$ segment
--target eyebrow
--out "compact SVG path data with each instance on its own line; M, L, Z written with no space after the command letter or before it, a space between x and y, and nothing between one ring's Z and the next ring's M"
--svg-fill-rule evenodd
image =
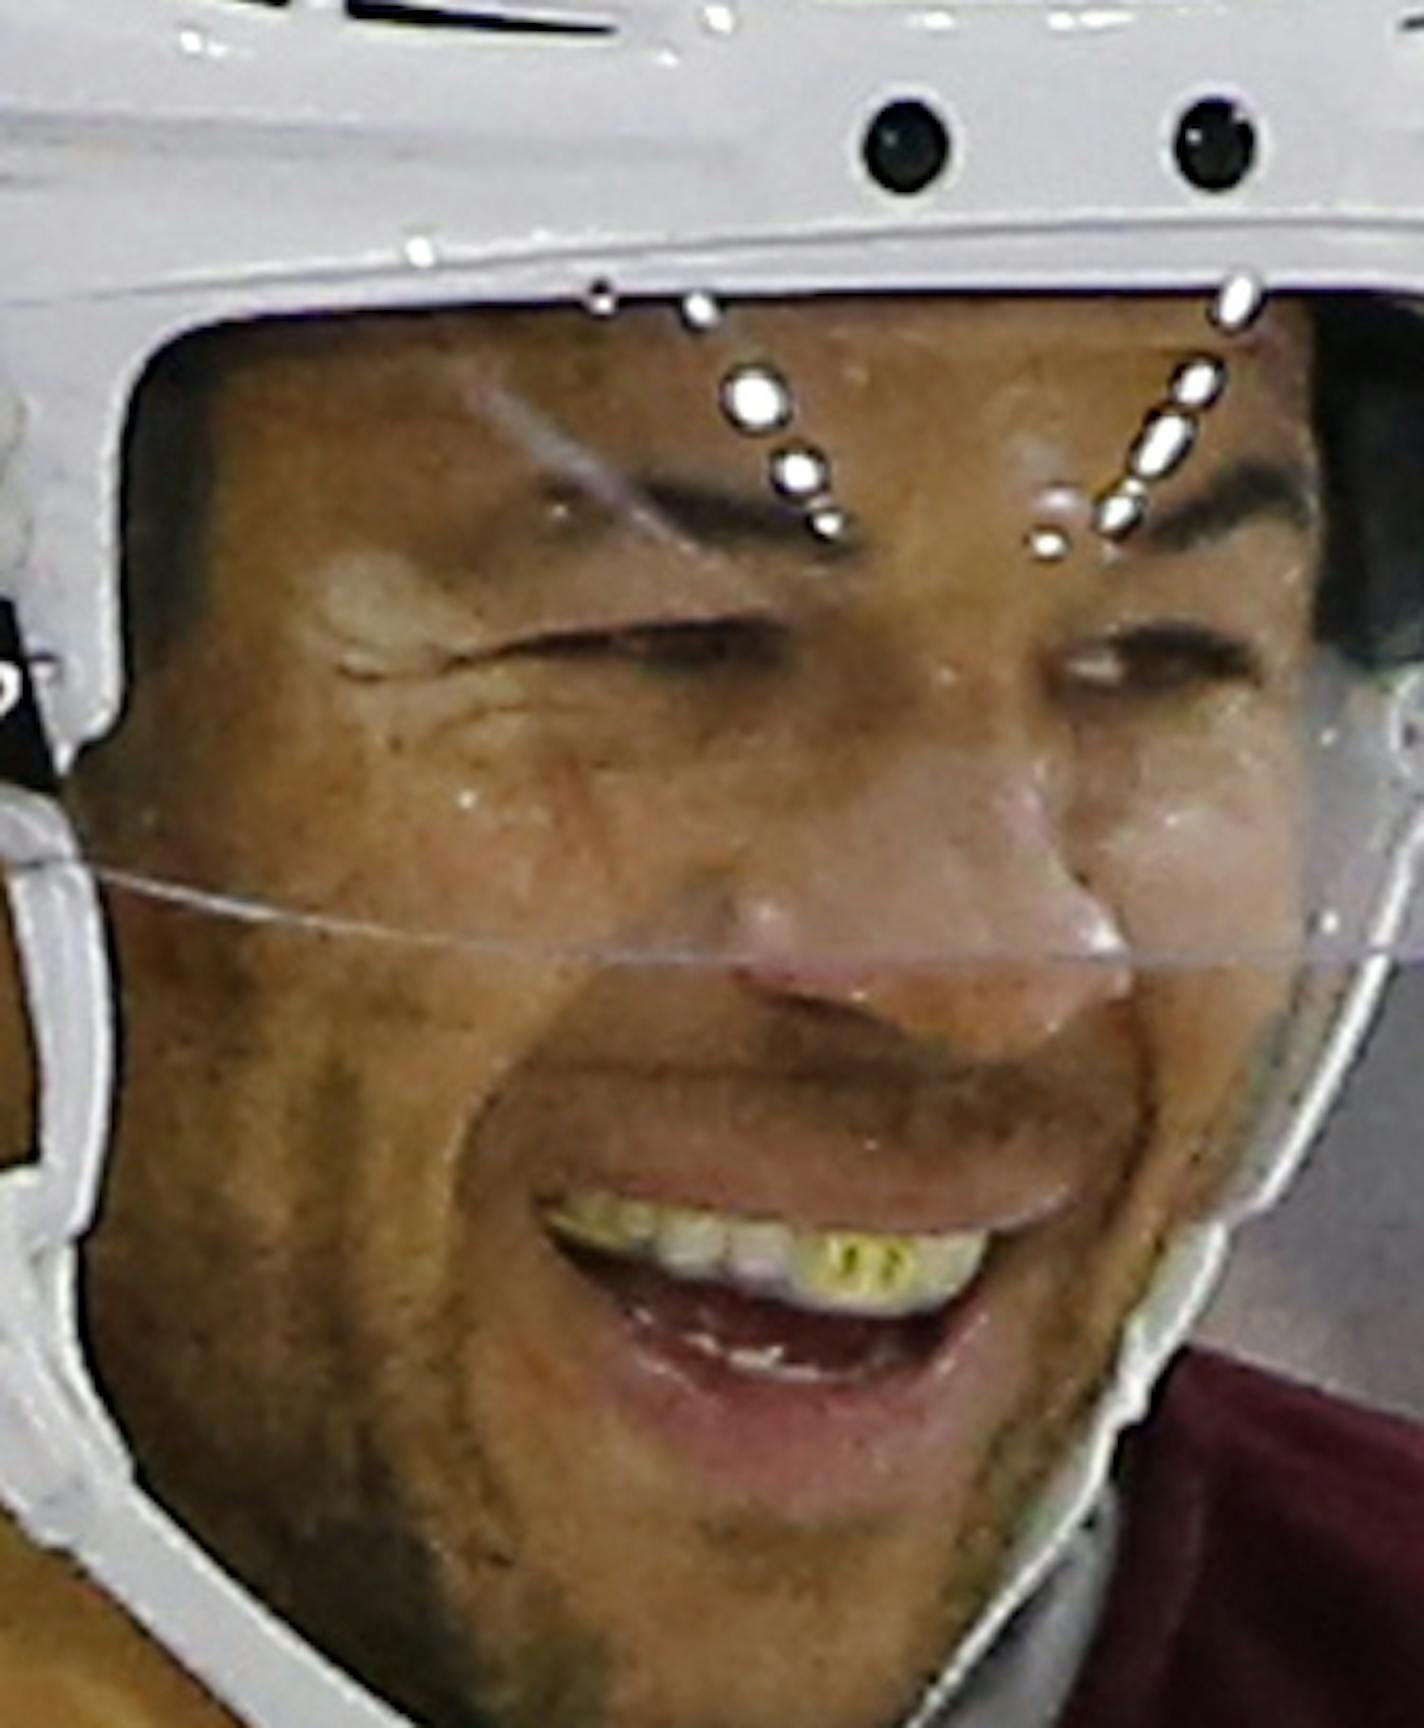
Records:
M1249 456L1221 467L1200 491L1148 512L1138 542L1150 554L1184 553L1223 539L1247 523L1258 520L1277 520L1302 533L1312 530L1319 517L1319 496L1310 471L1300 462Z
M1143 525L1140 543L1148 552L1164 554L1190 551L1225 538L1250 521L1275 519L1304 534L1316 524L1319 510L1318 493L1304 463L1249 456L1221 467L1200 491L1152 511ZM701 543L726 548L751 543L810 544L817 554L845 556L865 549L862 540L851 544L819 543L810 536L803 515L793 506L771 497L763 499L712 484L650 473L632 477L635 492L676 528Z
M631 491L669 526L700 545L717 550L730 550L750 544L790 547L817 561L859 559L867 549L860 534L843 541L821 540L809 529L806 511L773 495L762 496L717 484L654 472L630 475Z
M701 482L652 474L634 476L634 488L649 504L692 537L714 543L731 544L749 540L787 540L805 535L804 522L789 506L773 498L763 498Z
M1136 543L1150 555L1181 554L1220 541L1251 521L1275 520L1305 534L1319 519L1319 493L1305 464L1249 455L1220 468L1198 492L1149 511ZM708 482L650 471L628 476L629 493L675 531L701 545L726 551L750 544L791 546L818 560L861 560L868 550L863 530L846 542L818 540L808 528L804 513L788 502ZM566 494L568 482L551 489Z

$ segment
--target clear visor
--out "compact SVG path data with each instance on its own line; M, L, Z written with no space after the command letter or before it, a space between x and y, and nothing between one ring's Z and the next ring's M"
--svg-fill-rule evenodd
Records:
M1388 478L1359 500L1360 435L1337 355L1367 311L1264 305L1240 282L1219 299L846 298L723 307L714 300L316 320L201 336L158 362L138 398L127 445L126 589L134 688L121 730L80 769L78 804L88 851L114 889L325 934L560 960L738 968L833 998L919 989L924 973L989 965L1090 973L1111 993L1141 967L1346 962L1407 944L1400 879L1418 795L1407 654L1413 596L1387 546Z
M1424 656L1418 480L1394 455L1424 444L1423 347L1409 313L1366 302L1263 304L1243 285L1208 299L877 297L486 309L273 323L199 336L158 360L136 398L124 452L124 574L131 691L121 724L82 759L65 794L110 913L124 1037L110 1187L86 1261L87 1337L148 1485L206 1545L321 1648L419 1721L658 1723L908 1722L970 1627L1007 1614L1083 1507L1085 1414L1114 1374L1134 1410L1206 1288L1222 1233L1192 1227L1260 1200L1309 1138L1360 1037L1348 987L1407 955L1420 789L1412 659Z

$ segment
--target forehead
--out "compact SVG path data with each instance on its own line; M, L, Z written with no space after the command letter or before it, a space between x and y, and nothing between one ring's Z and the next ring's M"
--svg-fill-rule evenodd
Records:
M1212 328L1205 299L1174 297L873 297L736 304L712 332L688 330L675 302L635 304L606 319L577 308L491 308L323 319L242 329L227 346L218 401L218 561L240 577L261 567L263 594L295 572L298 598L311 592L306 573L349 551L382 549L428 572L457 573L463 594L514 604L510 583L470 585L470 573L522 574L518 593L565 596L577 570L593 567L631 603L641 576L663 593L669 561L623 506L667 488L695 503L693 536L781 568L812 567L819 553L793 510L765 532L779 505L769 478L772 453L789 440L825 453L837 503L853 515L877 594L942 594L947 580L967 604L1002 609L1017 592L1050 611L1113 580L1113 549L1093 545L1090 503L1122 475L1130 447L1184 360L1219 354L1230 377L1221 405L1205 416L1196 454L1160 490L1164 501L1194 491L1245 458L1311 470L1309 321L1299 306L1278 303L1246 336L1228 339ZM1299 610L1298 586L1237 536L1225 557L1169 562L1173 589L1208 584L1224 604ZM772 367L788 388L790 424L762 437L739 434L723 409L724 383L744 366ZM1068 512L1080 556L1049 585L1022 552L1042 509ZM563 492L578 506L566 531L545 515ZM612 548L598 490L628 530Z
M1276 307L1250 335L1225 342L1208 324L1205 302L1175 297L877 297L738 305L713 332L689 332L673 304L635 305L606 320L570 308L494 309L339 318L248 330L232 345L226 390L247 416L267 415L266 437L320 433L326 440L408 424L413 417L467 435L484 419L490 390L508 391L547 407L571 433L642 455L674 436L683 451L725 459L730 430L719 400L719 385L738 366L771 366L788 386L792 427L800 433L883 450L887 431L911 438L897 453L903 466L928 444L968 455L1008 438L1071 446L1089 460L1118 458L1184 358L1217 351L1229 364L1232 422L1258 436L1299 437L1306 414L1310 346L1306 318L1295 306Z

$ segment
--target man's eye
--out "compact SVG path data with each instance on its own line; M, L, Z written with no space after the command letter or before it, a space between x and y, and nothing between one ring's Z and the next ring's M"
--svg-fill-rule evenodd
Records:
M1253 648L1243 641L1195 624L1164 623L1140 627L1072 649L1059 663L1056 677L1072 691L1150 699L1190 693L1221 684L1243 682L1258 685L1264 682L1263 668Z
M785 661L789 647L789 631L783 623L763 617L726 617L706 620L671 620L634 624L611 629L581 629L548 633L513 646L508 652L510 657L571 662L621 662L653 672L673 675L720 670L771 670Z

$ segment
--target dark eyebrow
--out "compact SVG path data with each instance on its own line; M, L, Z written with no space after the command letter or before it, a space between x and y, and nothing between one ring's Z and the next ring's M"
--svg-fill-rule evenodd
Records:
M1303 463L1249 456L1221 467L1201 490L1166 505L1150 509L1138 540L1146 552L1164 554L1187 552L1227 537L1245 523L1258 519L1275 519L1305 534L1313 528L1319 515L1319 496L1310 472Z
M859 534L842 542L821 540L809 529L804 511L768 492L765 497L695 480L645 473L631 476L634 492L673 527L702 545L724 550L747 544L787 545L818 559L854 557L865 550Z
M1260 518L1275 519L1303 533L1315 526L1320 505L1310 472L1303 463L1249 456L1221 467L1200 491L1149 511L1137 542L1149 554L1184 553L1225 538L1245 523ZM846 542L823 542L811 534L801 510L769 494L763 497L702 481L649 472L629 475L631 491L673 527L700 544L726 550L750 543L793 546L819 559L860 557L867 550L862 529Z

